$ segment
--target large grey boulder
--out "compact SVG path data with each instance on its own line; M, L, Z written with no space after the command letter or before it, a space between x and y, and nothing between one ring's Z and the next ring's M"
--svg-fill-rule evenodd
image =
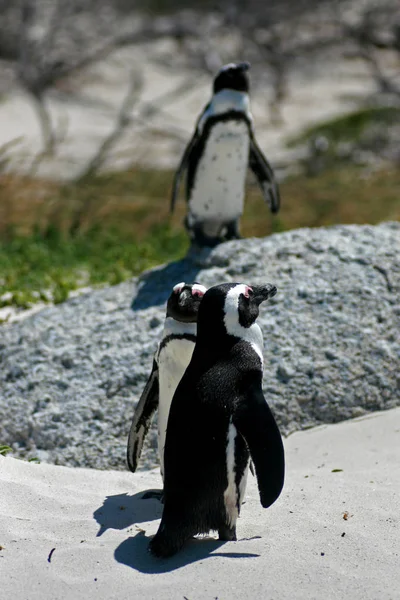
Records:
M387 223L377 226L340 226L328 228L295 230L261 239L248 239L226 243L212 250L193 254L180 261L154 269L127 283L98 290L45 309L23 321L0 327L0 442L12 445L15 456L36 456L45 461L76 466L125 469L126 439L133 411L149 374L153 354L163 326L165 300L175 282L196 280L207 286L226 281L251 283L271 282L277 285L279 294L262 308L259 323L264 333L265 349L264 391L284 434L323 423L333 422L400 405L400 223ZM142 467L154 466L157 461L155 426L149 434Z

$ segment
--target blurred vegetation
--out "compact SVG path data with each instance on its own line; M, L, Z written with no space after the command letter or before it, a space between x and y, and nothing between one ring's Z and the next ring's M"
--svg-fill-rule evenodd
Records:
M399 150L398 139L400 132L400 106L388 106L362 107L349 113L340 115L307 128L298 135L287 140L287 147L292 148L301 146L307 150L306 155L300 161L306 174L313 176L323 171L351 164L370 166L376 170L378 164L382 165L387 163L394 164L398 163L399 157Z
M26 307L37 300L63 302L72 290L82 286L105 283L116 284L152 266L184 256L189 245L182 223L185 212L185 202L182 197L173 216L169 216L169 200L172 171L130 169L123 172L103 175L74 184L61 184L8 175L0 175L0 306L11 305ZM377 223L384 220L400 220L400 171L393 167L371 173L356 166L336 167L313 177L299 175L289 178L281 185L282 207L279 215L271 216L255 183L249 182L242 227L242 236L261 236L298 227L313 227L344 223Z
M293 138L288 141L288 147L294 147L306 142L312 137L323 136L334 144L346 141L358 142L365 131L375 124L388 127L395 123L400 121L400 108L395 106L382 106L380 107L365 107L352 112L341 115L308 128L299 135Z
M10 452L12 452L12 448L10 446L6 445L0 445L0 456L5 456Z

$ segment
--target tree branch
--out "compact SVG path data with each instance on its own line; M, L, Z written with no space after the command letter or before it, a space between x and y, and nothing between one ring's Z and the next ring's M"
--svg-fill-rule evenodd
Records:
M118 112L116 122L113 129L100 146L96 153L89 163L78 177L76 182L82 182L82 180L89 178L96 174L103 165L108 156L111 149L122 135L131 122L131 113L135 105L138 101L143 85L142 75L136 72L131 74L129 87Z

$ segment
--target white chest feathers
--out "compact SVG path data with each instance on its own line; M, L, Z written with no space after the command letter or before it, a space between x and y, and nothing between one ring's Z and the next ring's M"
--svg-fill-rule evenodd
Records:
M212 99L201 117L198 124L198 129L199 133L202 133L205 124L208 118L214 116L223 114L233 110L245 114L250 121L252 121L252 115L250 111L250 103L248 93L233 90L225 89L213 95Z
M206 141L203 153L198 164L189 202L189 208L190 212L196 220L224 223L231 221L241 216L243 209L245 181L249 152L249 133L247 123L242 120L230 120L223 122L217 122L212 128Z
M239 481L237 481L237 477L235 459L235 455L237 431L231 419L229 423L227 435L226 458L227 486L224 492L224 503L228 522L230 526L235 526L240 511L240 507L243 501L246 487L249 463L247 464Z
M195 344L194 340L178 337L174 337L168 340L164 347L160 346L157 359L159 374L159 397L158 420L158 446L161 470L162 476L164 472L164 451L167 425L170 408L173 396L178 385L191 359ZM197 327L195 323L178 323L172 319L166 319L163 338L165 340L171 335L196 335L196 329Z

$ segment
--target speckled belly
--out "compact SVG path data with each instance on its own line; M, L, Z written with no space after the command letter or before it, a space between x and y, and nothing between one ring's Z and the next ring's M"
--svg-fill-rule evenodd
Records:
M242 120L215 124L206 143L204 152L199 162L189 204L189 211L193 221L227 223L241 216L243 211L244 191L249 149L249 138L247 126Z

